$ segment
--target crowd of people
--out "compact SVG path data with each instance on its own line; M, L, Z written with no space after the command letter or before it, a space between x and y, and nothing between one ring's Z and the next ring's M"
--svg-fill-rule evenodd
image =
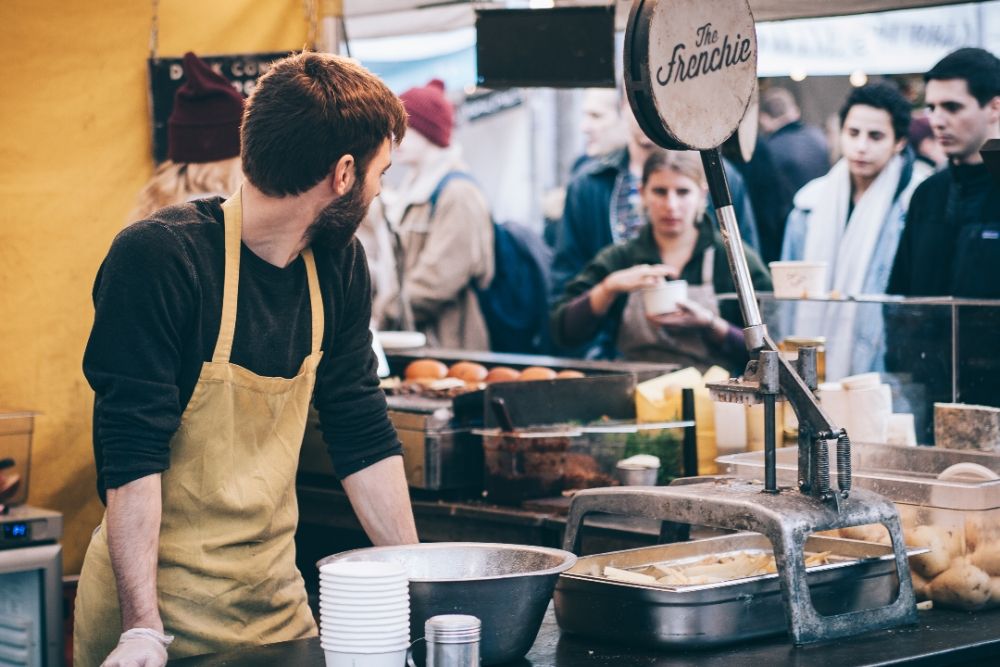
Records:
M925 74L925 108L920 108L888 79L853 88L839 112L840 132L833 152L821 130L806 123L791 91L771 85L760 95L760 132L753 160L724 162L755 288L770 289L767 263L776 260L824 261L829 266L827 291L842 296L885 294L1000 298L1000 281L990 275L1000 264L998 185L987 172L979 151L987 139L1000 136L1000 61L988 51L968 47L949 54ZM573 164L564 196L543 234L552 247L548 352L591 358L670 361L700 366L717 363L737 371L743 358L739 313L732 302L719 306L714 293L734 290L698 155L663 151L644 135L621 92L594 89L584 92L580 124L586 150ZM411 130L395 159L407 169L402 186L374 205L364 229L375 278L376 327L422 330L435 345L489 350L489 329L477 314L476 294L496 275L510 268L493 259L489 205L449 138L455 116L438 81L403 93ZM859 311L849 303L783 304L773 325L785 335L823 336L827 341L827 368L833 377L886 368L886 323L881 312ZM693 289L675 316L646 317L634 292L664 279L685 279ZM379 258L396 257L393 270L379 269ZM842 156L831 165L830 152Z
M357 233L366 252L373 292L371 324L375 330L420 330L432 347L533 352L602 359L653 360L699 366L718 364L738 373L745 357L736 302L719 303L714 293L734 291L712 204L698 156L662 150L643 134L622 91L592 88L583 93L581 123L585 152L574 162L555 214L540 234L521 232L514 237L544 279L543 288L522 279L518 286L548 291L542 314L529 320L537 335L512 339L509 326L499 333L495 312L484 318L483 296L488 287L525 268L499 252L501 227L491 217L490 204L454 137L456 113L442 82L435 80L401 93L409 130L392 158L402 177L375 200ZM978 153L987 139L1000 136L1000 61L988 51L966 47L948 55L926 73L923 109L887 79L852 89L840 110L838 145L830 147L821 129L805 123L793 93L776 85L763 88L759 104L760 131L752 159L723 160L755 288L769 290L768 262L779 260L821 261L828 265L827 291L840 296L892 294L912 296L1000 297L999 189ZM185 58L186 81L177 94L169 125L168 158L140 194L130 220L140 219L159 207L231 191L240 178L238 125L243 112L243 98L192 53ZM770 323L778 334L825 338L827 377L904 367L917 350L887 348L887 331L914 324L882 308L842 302L781 303ZM635 292L657 281L687 280L691 294L673 317L645 317ZM945 335L928 329L926 340ZM941 368L926 374L948 376Z

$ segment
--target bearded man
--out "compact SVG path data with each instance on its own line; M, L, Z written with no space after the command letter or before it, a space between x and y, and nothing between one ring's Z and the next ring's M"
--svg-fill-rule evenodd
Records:
M95 392L94 443L99 492L108 509L91 542L82 569L76 607L74 661L78 666L162 665L175 658L316 635L302 578L295 565L294 535L298 519L294 480L310 402L316 405L334 466L366 532L376 545L417 542L398 443L378 382L370 332L370 281L364 255L353 235L390 164L391 147L405 134L406 116L400 100L376 77L348 59L310 52L278 61L261 80L247 103L241 129L242 187L228 199L209 198L163 209L119 233L100 269L93 291L95 320L84 358L84 373Z

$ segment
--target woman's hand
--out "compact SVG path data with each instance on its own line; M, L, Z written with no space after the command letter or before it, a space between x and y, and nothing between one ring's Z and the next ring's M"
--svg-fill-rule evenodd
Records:
M654 287L662 283L663 278L672 278L678 275L677 270L673 267L661 264L654 265L640 264L611 273L589 291L589 298L592 312L599 316L605 315L618 295L645 288Z
M707 308L693 301L680 299L677 303L678 309L674 312L657 315L647 315L647 319L654 324L677 330L704 330L715 340L721 340L725 335L728 329L728 323Z
M655 287L661 283L664 278L673 279L679 274L675 268L664 264L651 265L647 264L641 264L611 273L602 282L606 289L616 294L631 292L636 290Z

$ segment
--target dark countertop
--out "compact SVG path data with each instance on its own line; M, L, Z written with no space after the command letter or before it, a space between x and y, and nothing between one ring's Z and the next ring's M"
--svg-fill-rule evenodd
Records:
M784 638L773 638L715 650L655 651L601 644L581 638L561 635L551 608L547 612L537 639L525 659L507 664L513 667L702 667L778 666L797 667L870 667L894 665L944 666L1000 664L1000 610L976 613L941 610L921 611L918 626L869 633L848 639L796 648ZM228 653L177 660L170 663L179 667L265 666L304 667L325 667L324 654L317 638L236 650Z

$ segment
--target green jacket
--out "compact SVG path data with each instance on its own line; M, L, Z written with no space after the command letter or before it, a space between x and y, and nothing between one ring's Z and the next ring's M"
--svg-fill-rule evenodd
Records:
M647 224L636 239L625 243L606 247L577 275L567 283L565 290L553 307L550 318L550 326L555 344L562 346L576 346L586 342L597 332L587 332L587 338L582 340L574 335L584 332L564 332L561 324L564 312L568 304L597 285L609 274L639 264L662 264L651 226ZM704 253L709 246L715 246L713 286L716 293L733 293L735 287L730 271L724 244L718 232L706 218L698 223L699 233L690 261L682 268L679 278L694 286L702 284L702 262ZM771 278L761 259L753 250L743 245L754 288L760 291L769 291L772 287ZM628 296L622 293L615 301L603 320L612 325L610 340L615 341ZM730 300L720 305L720 316L740 328L744 327L738 301Z

